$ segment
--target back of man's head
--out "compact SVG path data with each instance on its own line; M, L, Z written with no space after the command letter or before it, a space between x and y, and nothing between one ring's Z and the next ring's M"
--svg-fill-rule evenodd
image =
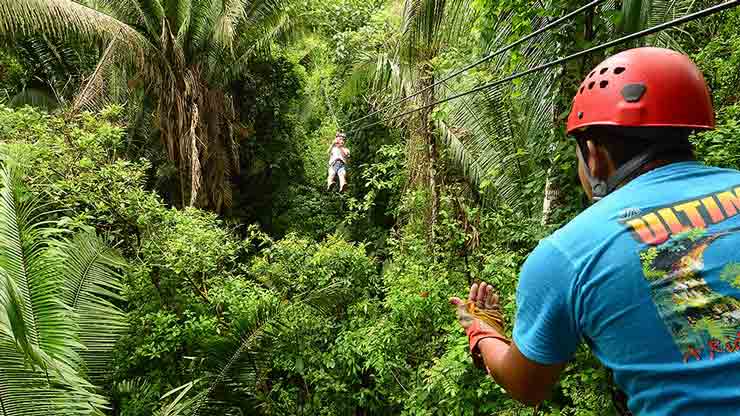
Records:
M591 126L583 131L574 134L581 148L585 148L585 141L590 140L605 149L617 169L649 149L660 146L663 150L655 154L655 159L659 159L675 161L684 160L694 160L693 148L689 140L692 130L687 128L663 127L627 127L605 126Z

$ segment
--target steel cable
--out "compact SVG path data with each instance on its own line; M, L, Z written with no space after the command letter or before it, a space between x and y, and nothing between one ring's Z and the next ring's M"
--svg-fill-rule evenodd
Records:
M544 32L556 27L570 18L579 14L608 0L595 0L571 12L508 45L507 45L472 63L460 69L440 80L410 95L390 104L381 110L376 110L360 118L350 121L341 127L347 127L366 119L380 112L403 103L413 98L462 74L484 63L505 52L506 52Z
M439 100L427 105L415 108L363 126L352 130L353 132L367 128L384 122L393 120L469 95L509 82L527 75L547 69L564 63L588 54L599 51L636 39L647 36L678 25L712 15L740 5L740 0L733 0L693 13L684 16L644 30L627 35L622 37L567 56L508 76L461 93Z

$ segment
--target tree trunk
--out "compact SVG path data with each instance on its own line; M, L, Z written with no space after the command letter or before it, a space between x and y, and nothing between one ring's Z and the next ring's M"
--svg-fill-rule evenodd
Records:
M562 205L562 198L559 186L556 185L555 168L551 166L547 171L546 182L544 192L544 197L541 224L544 226L552 224L553 216L556 209Z
M430 193L429 233L430 237L430 244L434 244L436 235L435 230L438 214L440 197L437 176L438 151L437 146L433 123L431 118L432 108L428 108L421 111L420 120L421 134L425 148L426 154L426 166L427 170L426 174L428 182L428 189ZM434 79L433 70L431 64L427 62L422 67L422 76L420 82L420 88L427 88L434 84ZM422 106L426 106L432 104L435 100L435 88L430 88L422 94Z

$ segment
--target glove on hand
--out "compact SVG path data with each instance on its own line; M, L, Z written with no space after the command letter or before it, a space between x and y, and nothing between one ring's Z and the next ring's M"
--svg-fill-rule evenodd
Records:
M479 285L474 283L471 287L467 301L463 301L459 298L451 298L450 302L457 307L457 314L459 323L465 329L469 339L470 351L475 365L480 368L485 367L477 345L483 338L495 338L509 344L510 340L502 335L504 331L504 320L498 300L498 296L493 291L493 287L484 282Z
M500 333L504 333L504 318L496 295L492 295L495 297L495 302L491 307L485 308L487 307L482 308L477 305L476 302L468 300L465 304L466 306L466 311L475 318L485 323Z

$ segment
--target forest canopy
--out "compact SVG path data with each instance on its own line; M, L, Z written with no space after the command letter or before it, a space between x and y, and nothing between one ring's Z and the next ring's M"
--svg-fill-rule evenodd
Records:
M578 180L574 142L564 130L572 99L584 76L605 57L636 46L659 46L681 51L695 60L710 86L718 128L690 136L698 158L709 165L740 169L740 9L734 8L598 51L445 103L435 102L626 35L711 7L719 2L682 0L604 1L450 79L445 78L586 4L572 1L472 0L0 0L0 281L0 415L484 415L531 414L471 362L467 340L447 299L465 295L472 282L486 281L497 288L507 322L513 322L519 268L540 240L589 207ZM584 345L567 366L552 397L538 408L540 415L613 415L611 376ZM326 191L327 149L338 130L347 133L349 187L346 192Z

